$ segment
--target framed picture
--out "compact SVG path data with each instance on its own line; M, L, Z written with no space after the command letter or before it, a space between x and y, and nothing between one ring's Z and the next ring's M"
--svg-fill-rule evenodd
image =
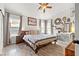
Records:
M37 19L36 18L28 17L28 25L33 26L37 26Z

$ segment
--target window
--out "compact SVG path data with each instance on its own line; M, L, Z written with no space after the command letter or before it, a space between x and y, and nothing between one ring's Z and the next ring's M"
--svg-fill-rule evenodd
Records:
M41 20L41 33L47 34L51 34L51 20Z
M9 21L9 28L11 37L13 35L18 35L18 33L20 25L20 16L18 16L10 14Z
M51 20L48 20L44 21L46 20L41 20L41 33L47 34L51 34Z
M44 20L41 20L41 33L45 33L45 24Z
M40 28L39 21L41 20L37 20L37 30L41 29Z
M47 22L47 34L51 34L51 21L49 19Z

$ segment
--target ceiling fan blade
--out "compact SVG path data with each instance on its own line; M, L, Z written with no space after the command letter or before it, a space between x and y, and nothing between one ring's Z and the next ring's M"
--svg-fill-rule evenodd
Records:
M48 5L48 3L45 3L45 5Z
M37 9L42 9L41 6Z
M42 5L42 3L38 3L41 5Z
M52 6L47 6L47 8L52 8Z
M38 3L41 5L48 5L48 3Z

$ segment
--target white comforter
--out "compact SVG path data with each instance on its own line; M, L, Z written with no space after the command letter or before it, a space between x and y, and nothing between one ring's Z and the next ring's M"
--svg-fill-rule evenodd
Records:
M23 39L28 42L28 38L32 43L34 43L39 40L41 40L52 37L56 37L56 35L43 34L38 34L40 35L24 35Z

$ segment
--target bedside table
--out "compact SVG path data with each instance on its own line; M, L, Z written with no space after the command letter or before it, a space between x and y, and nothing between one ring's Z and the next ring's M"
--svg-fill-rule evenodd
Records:
M16 44L18 44L24 42L22 38L20 36L16 36Z
M72 41L65 49L65 56L75 56L75 45Z

